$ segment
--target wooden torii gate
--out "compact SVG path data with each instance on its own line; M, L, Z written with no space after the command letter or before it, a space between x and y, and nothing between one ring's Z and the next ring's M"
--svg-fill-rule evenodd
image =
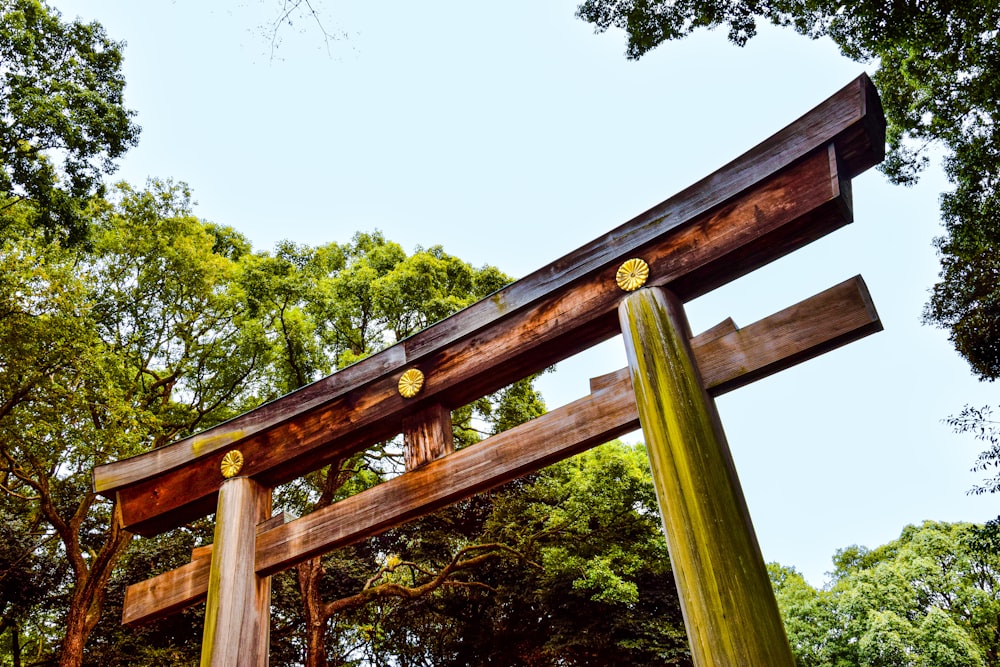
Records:
M712 397L882 329L862 279L858 276L742 329L729 320L692 338L681 304L801 247L852 220L850 179L884 159L885 123L877 93L864 74L798 120L706 178L596 240L456 314L356 364L232 420L165 447L94 469L94 489L117 502L117 519L129 530L148 537L216 511L215 544L195 549L191 563L127 588L123 623L145 623L207 598L202 666L267 665L270 575L536 470L642 426L695 665L793 665L793 660ZM450 411L537 371L622 332L630 367L592 380L588 396L467 448L453 452ZM404 437L407 473L301 518L271 517L271 488L401 432Z

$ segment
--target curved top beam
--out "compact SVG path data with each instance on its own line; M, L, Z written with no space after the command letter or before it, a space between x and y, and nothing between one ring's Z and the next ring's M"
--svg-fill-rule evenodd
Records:
M615 310L621 294L613 279L620 262L639 254L652 266L649 284L666 285L687 301L798 248L851 220L849 179L884 159L885 122L878 95L864 74L794 122L712 174L619 227L490 296L375 355L232 420L159 449L94 469L94 490L120 501L123 526L141 534L155 534L212 511L220 478L218 464L225 453L238 445L245 459L243 473L270 485L284 482L323 465L346 451L354 451L398 433L402 419L431 402L455 408L619 333ZM426 375L426 384L417 399L403 399L395 389L400 374L414 366Z

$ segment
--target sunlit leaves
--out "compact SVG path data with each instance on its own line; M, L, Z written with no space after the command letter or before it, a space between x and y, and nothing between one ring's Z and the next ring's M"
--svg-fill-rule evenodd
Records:
M495 508L486 525L486 534L518 546L543 567L537 570L510 564L486 580L500 591L486 603L491 624L502 635L500 639L482 639L481 651L503 664L516 664L534 654L545 665L558 660L571 665L612 664L688 664L689 658L666 548L644 449L613 442L542 470L531 482L493 500ZM523 641L520 655L515 636Z
M772 564L769 569L792 646L801 665L810 667L850 665L935 666L970 667L991 664L986 656L996 656L999 646L995 631L1000 615L1000 562L995 551L977 547L980 528L966 524L928 523L906 527L899 539L872 550L852 546L837 553L832 583L824 590L813 589L795 571Z
M86 212L92 232L90 242L65 248L31 227L31 203L21 202L3 214L17 234L0 239L0 489L21 517L29 517L60 546L54 557L71 572L71 587L60 589L64 582L52 578L42 599L62 595L63 627L54 627L37 652L44 657L62 639L65 665L81 660L82 642L99 618L107 578L128 537L111 520L111 505L99 502L91 487L91 471L96 465L135 454L225 418L257 401L262 354L261 326L249 316L238 281L241 243L236 233L200 222L191 212L185 187L156 181L142 192L122 185L113 201L90 201Z
M33 202L33 221L52 236L76 242L86 237L87 224L84 212L87 197L102 189L101 178L114 169L114 161L136 142L140 128L131 121L135 113L124 108L121 44L110 40L99 23L64 22L59 13L40 0L6 0L0 7L0 190L0 211L21 199ZM0 217L0 234L8 231Z

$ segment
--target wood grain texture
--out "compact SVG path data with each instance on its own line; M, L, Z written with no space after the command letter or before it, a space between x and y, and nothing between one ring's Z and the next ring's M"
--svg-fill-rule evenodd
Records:
M295 393L284 399L286 418L239 441L245 459L243 473L271 486L294 479L346 453L394 436L402 430L402 421L434 403L458 407L619 333L615 310L622 293L614 282L616 262L562 287L558 263L551 268L558 288L511 313L497 314L505 310L504 291L400 343L406 353L386 352L406 359L409 368L415 355L428 380L417 402L401 398L395 386L403 367L359 381L355 370L349 377L358 384L337 388L321 408L308 409ZM652 266L651 284L666 284L688 296L729 280L850 221L850 207L831 147L824 147L716 208L680 226L671 225L652 243L639 246L629 242L616 250L626 256L639 254ZM198 453L185 441L94 471L105 493L123 482L123 464L139 479L116 491L126 528L148 536L210 512L219 483L218 465L228 446L212 450L200 440ZM455 327L472 335L447 334L440 345L430 345L426 336ZM491 304L495 317L481 321L483 303ZM231 433L224 424L218 434Z
M123 605L122 624L128 626L139 625L160 619L204 600L208 589L211 555L207 559L199 558L182 566L127 587Z
M234 477L225 481L220 489L208 586L201 658L201 667L267 667L268 661L270 618L270 578L256 574L253 561L258 524L268 519L271 507L271 490L246 477Z
M257 568L260 573L274 573L303 560L355 542L483 491L495 487L637 428L633 398L628 383L619 383L610 387L421 467L259 536L257 546Z
M721 330L718 326L692 340L703 381L712 396L717 396L864 337L882 330L882 325L862 276L856 276L751 325L719 335Z
M491 449L506 447L503 436L520 445L518 464L525 474L581 450L580 438L595 438L585 430L574 434L562 434L556 451L544 449L550 423L566 426L594 412L602 420L612 419L598 428L597 440L633 430L638 418L633 401L622 406L618 402L622 394L632 396L628 368L591 379L591 396L549 413L551 422L531 422L447 456L421 470L419 479L404 474L405 482L391 481L363 493L369 494L354 502L367 509L369 521L342 518L359 506L335 504L323 519L301 520L288 530L300 535L318 524L333 523L333 539L333 545L353 542L445 505L421 489L423 485L440 486L437 493L457 500L506 481L511 472L485 464L485 470L496 476L484 482L481 478L465 478L465 465L484 471L484 464L471 462L473 453L485 458ZM713 395L740 385L742 376L758 378L787 366L776 355L784 354L800 362L832 347L879 330L881 326L862 280L858 276L739 330L730 319L691 339L705 385ZM200 600L207 589L207 562L193 563L127 588L124 619L133 624L159 618ZM306 559L296 548L307 547L311 550L331 548L279 533L266 539L280 545L281 561L289 565L298 558ZM381 517L375 508L396 503L410 503L409 509L397 511L394 517ZM786 337L788 342L777 346L770 343L775 336ZM343 520L352 529L336 528ZM431 481L436 474L441 481Z
M463 311L366 360L235 419L167 447L137 457L98 467L94 475L94 489L110 497L119 489L218 452L250 437L279 428L290 420L306 419L311 412L331 407L331 401L399 372L405 364L448 353L448 348L480 334L522 310L544 308L559 300L555 295L578 281L615 270L622 259L644 251L682 227L697 225L780 172L828 145L835 146L840 172L833 173L837 186L883 159L885 123L877 93L864 74L793 123L707 177L614 230ZM736 271L700 266L689 276L673 274L671 290L688 299L829 231L832 227L822 227L800 233L800 238L774 238L737 252L730 250ZM539 344L550 343L546 354L539 353L543 367L607 336L607 312L598 309L590 319L603 320L588 337L578 337L579 345L565 347L567 354L556 352L564 346L544 339ZM175 521L136 517L135 522L150 521L149 530L156 530L210 510L215 500L199 495L182 503L195 505L175 513ZM498 385L481 378L474 391L488 392L482 386L500 387L512 380L505 377ZM673 258L679 264L685 264L685 257ZM850 199L846 191L836 197Z
M203 600L207 594L212 555L215 545L209 544L193 548L191 562L162 574L126 587L121 624L127 626L136 626L163 618ZM293 513L281 512L257 525L255 532L259 533L295 519Z
M451 414L448 408L439 403L431 405L415 415L403 419L402 428L404 443L405 466L407 471L413 470L454 451L454 445Z
M714 402L704 388L690 342L687 322L679 299L656 287L635 292L624 299L619 310L632 382L660 510L694 664L698 667L765 665L772 667L793 667L795 663Z

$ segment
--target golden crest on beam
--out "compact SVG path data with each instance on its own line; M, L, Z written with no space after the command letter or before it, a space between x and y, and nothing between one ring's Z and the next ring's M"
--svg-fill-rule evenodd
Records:
M417 395L421 390L424 383L424 375L419 369L411 368L403 373L398 382L398 390L401 396L405 398L411 398Z
M643 259L637 258L632 258L624 262L617 271L616 278L616 283L622 290L630 292L642 287L647 281L649 274L649 266Z
M238 474L242 468L244 460L242 453L238 450L230 450L223 458L220 465L221 473L224 478L230 478Z

